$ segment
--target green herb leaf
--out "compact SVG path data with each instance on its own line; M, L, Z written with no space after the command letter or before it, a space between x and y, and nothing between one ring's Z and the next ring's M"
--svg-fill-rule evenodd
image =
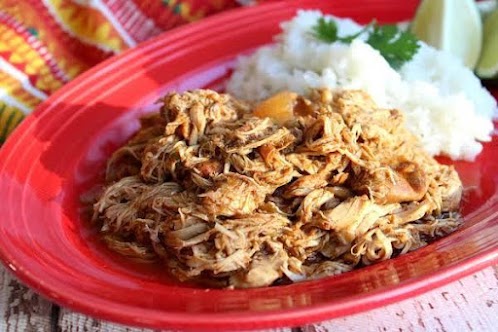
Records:
M336 22L332 19L328 20L320 16L316 25L312 27L313 32L313 36L318 40L329 43L332 43L338 40L338 30Z
M369 33L368 37L366 42L375 49L377 49L394 69L398 69L406 62L411 60L418 50L419 46L417 38L409 32L401 31L396 25L387 25L379 26L374 20L357 33L342 37L338 36L338 30L337 23L332 19L326 19L322 17L318 19L317 24L312 29L312 36L318 40L328 43L340 42L348 44L364 33Z
M375 24L366 42L374 48L378 50L382 55L394 69L398 69L406 62L410 61L419 49L419 46L417 38L409 32L401 31L396 25L387 25L379 26Z
M318 40L329 43L340 42L346 43L348 44L365 32L370 29L373 23L371 23L358 32L354 34L342 37L338 36L338 29L337 24L334 20L330 19L326 20L326 19L322 17L318 19L317 24L312 28L313 32L313 36Z

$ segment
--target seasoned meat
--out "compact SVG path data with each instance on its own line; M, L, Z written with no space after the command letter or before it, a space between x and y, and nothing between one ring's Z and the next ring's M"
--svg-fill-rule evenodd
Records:
M171 93L161 99L161 111L143 118L138 132L111 156L107 166L105 188L94 206L93 220L99 225L104 241L112 250L141 261L163 261L168 272L180 280L199 282L214 287L249 288L318 278L351 271L358 266L372 264L416 249L456 229L462 220L458 212L462 193L462 183L453 167L441 165L422 150L416 137L405 129L402 114L396 110L378 108L366 92L350 90L312 90L308 97L285 91L258 105L251 105L227 95L208 90L195 90L180 94Z
M445 167L441 167L438 180L438 191L440 192L442 201L441 210L446 212L458 210L462 198L463 188L462 184L457 174L453 168L447 166Z
M428 188L428 182L425 174L418 164L411 162L403 162L397 165L381 167L373 170L367 169L363 170L358 176L352 177L351 186L357 193L371 195L377 202L382 204L407 202L421 200L426 193Z
M355 196L344 201L333 209L322 211L321 215L312 222L321 229L332 230L336 233L338 238L344 243L351 243L355 238L360 237L370 229L385 216L392 213L400 207L399 204L390 204L380 205L375 203L366 196Z
M231 216L252 214L265 200L266 192L264 187L259 186L255 180L249 177L242 175L229 173L221 175L215 179L215 184L212 190L206 192L200 195L202 205L209 215L218 216Z

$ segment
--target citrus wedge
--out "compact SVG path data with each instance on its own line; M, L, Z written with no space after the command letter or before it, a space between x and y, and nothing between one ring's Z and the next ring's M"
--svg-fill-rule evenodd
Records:
M498 8L498 1L496 0L484 0L476 2L477 7L482 19L484 19L495 10Z
M411 31L421 40L437 48L450 53L461 59L466 66L472 69L474 68L479 58L482 44L482 24L480 14L474 0L424 0L420 3L411 26Z
M483 47L480 59L478 64L476 68L476 73L479 77L487 79L494 78L498 77L498 10L496 10L488 15L484 22L483 35Z

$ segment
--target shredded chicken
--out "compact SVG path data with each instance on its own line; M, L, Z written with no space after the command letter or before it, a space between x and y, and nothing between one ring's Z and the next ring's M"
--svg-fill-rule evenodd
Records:
M378 108L363 91L315 90L307 98L288 92L266 101L252 114L253 107L228 95L206 90L197 90L180 94L172 93L163 98L160 113L142 118L142 127L128 143L114 153L108 162L105 189L94 206L94 221L100 224L103 237L112 250L143 261L163 260L168 271L182 281L202 282L211 286L244 288L286 283L338 274L412 251L456 229L461 222L459 209L462 192L462 183L453 167L440 164L422 149L417 138L405 129L400 111ZM272 106L275 114L286 114L286 118L272 119Z

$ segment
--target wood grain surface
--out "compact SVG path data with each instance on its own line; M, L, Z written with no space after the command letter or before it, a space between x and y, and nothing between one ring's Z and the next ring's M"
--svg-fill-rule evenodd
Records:
M368 331L472 331L498 332L498 266L493 266L467 277L414 298L363 313L297 328L275 329L266 331L283 332ZM0 312L2 316L0 323L0 331L20 331L100 332L139 332L152 330L129 327L95 319L55 305L47 301L16 281L4 268L0 266Z

